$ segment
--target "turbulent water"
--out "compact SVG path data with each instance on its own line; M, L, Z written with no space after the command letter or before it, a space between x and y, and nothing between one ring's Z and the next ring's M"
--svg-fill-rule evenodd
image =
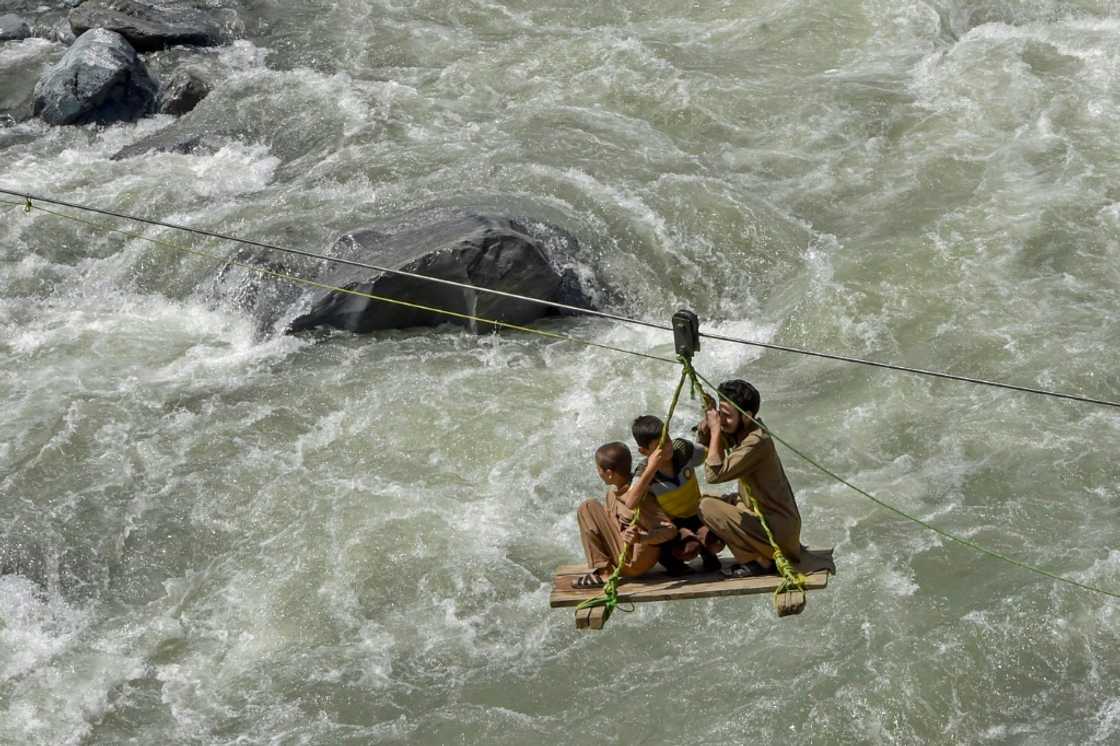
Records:
M260 332L254 318L215 290L216 262L5 204L0 230L0 542L21 560L0 578L0 743L23 744L681 743L1120 743L1120 607L1116 600L1069 587L955 545L876 506L783 450L812 545L836 547L840 573L801 616L779 621L762 597L644 605L593 635L575 631L571 611L547 608L552 569L581 557L574 507L601 492L590 456L600 442L625 438L633 416L665 411L677 371L655 362L520 334L474 336L453 328L307 340ZM119 149L176 123L162 115L129 125L52 128L33 120L0 131L0 185L320 251L340 232L426 210L482 207L553 222L579 238L582 263L618 290L617 310L659 322L685 304L722 333L1115 399L1120 391L1120 8L1112 1L893 2L870 0L693 3L372 2L249 3L243 41L191 55L215 87L188 121L223 138L213 151L109 160ZM708 378L749 377L763 392L763 413L777 433L882 499L999 552L1120 593L1120 416L1113 410L706 341L696 365ZM594 320L555 319L546 328L639 351L672 354L667 334ZM65 48L32 39L0 44L4 96L30 84ZM233 248L148 229L152 235L227 255Z

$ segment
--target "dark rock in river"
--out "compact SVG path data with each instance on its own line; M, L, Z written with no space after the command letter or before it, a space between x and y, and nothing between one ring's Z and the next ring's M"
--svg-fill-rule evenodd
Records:
M532 235L526 225L507 218L470 214L387 235L373 228L346 234L337 241L331 255L338 257L538 298L590 306L574 278L565 279L558 257L545 256L545 239ZM526 323L551 313L547 306L431 282L342 265L319 281L344 288L516 324ZM329 290L315 299L310 311L290 322L289 333L327 326L365 334L376 330L455 323L475 328L472 323L430 311L409 308ZM488 331L491 326L479 323L478 331Z
M133 48L119 34L101 29L96 29L80 36L59 62L48 69L35 88L34 113L49 123L58 125L131 121L154 111L158 84L152 79Z
M104 28L121 34L139 51L144 52L156 50L179 44L203 46L216 46L224 40L221 25L207 10L185 3L168 3L155 6L133 0L88 0L70 12L70 22L74 33L79 36L89 29Z
M36 33L37 36L68 46L72 45L76 41L76 37L67 18L63 17L58 19L48 28L42 33Z
M149 152L161 152L185 154L189 154L201 151L208 153L213 152L214 149L206 145L202 135L186 133L172 133L168 136L160 136L164 133L158 133L123 148L112 156L110 160L121 160L145 154Z
M210 88L205 81L191 71L178 69L160 92L159 112L178 116L191 111L210 92Z
M21 40L31 36L31 25L27 20L17 15L11 14L0 15L0 41Z

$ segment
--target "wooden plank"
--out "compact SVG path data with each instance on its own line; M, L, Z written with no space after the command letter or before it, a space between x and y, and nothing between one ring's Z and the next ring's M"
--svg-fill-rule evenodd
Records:
M780 587L781 579L777 574L747 578L728 578L716 573L698 573L677 577L670 577L661 570L636 578L624 578L618 588L620 601L634 603L769 593ZM587 572L587 567L570 565L559 568L550 597L550 606L554 608L575 606L600 594L601 589L578 589L571 587L574 579ZM798 568L807 575L806 590L826 589L832 564L832 550L816 549L805 552ZM726 558L724 564L732 564Z
M662 574L660 578L656 576L626 579L618 585L619 599L624 602L647 602L768 593L778 589L782 579L776 575L746 578L729 578L709 574L688 576L681 578L667 578ZM561 579L550 595L550 606L554 608L574 606L601 593L598 589L585 590L571 588L570 581L566 583ZM829 573L821 571L807 575L806 590L819 590L827 587Z
M776 610L779 617L783 617L787 616L800 614L804 609L806 605L806 592L798 589L794 589L784 591L778 594L775 599Z
M605 624L605 607L599 606L595 607L582 609L577 609L575 613L575 620L576 628L582 630L601 630Z

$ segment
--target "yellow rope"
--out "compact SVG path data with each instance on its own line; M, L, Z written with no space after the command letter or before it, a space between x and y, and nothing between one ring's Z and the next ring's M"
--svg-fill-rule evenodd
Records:
M748 489L747 496L751 508L758 518L773 551L773 560L783 580L773 593L774 606L778 609L778 599L781 593L794 589L804 591L807 580L806 576L794 568L792 564L782 551L775 539L757 499ZM691 369L692 385L699 390L705 402L715 403L703 389L698 379L707 380ZM744 413L751 421L758 422ZM734 402L730 403L738 409Z
M804 591L807 579L804 574L796 570L781 550L776 541L756 498L748 491L750 506L758 518L773 550L773 560L783 580L773 594L774 603L777 607L779 594L795 588Z
M29 198L24 204L0 200L0 204L17 205L29 213L32 209L88 226L104 233L114 233L136 239L147 241L159 246L244 268L260 274L324 290L347 294L372 300L443 315L454 318L479 322L502 328L538 335L543 337L577 343L590 347L628 354L667 363L676 363L670 358L629 350L560 333L411 302L320 282L299 276L277 271L170 242L87 220L32 204Z
M624 545L614 570L605 583L601 594L582 602L577 606L577 610L600 606L604 607L603 625L608 621L614 609L619 606L617 587L620 582L623 568L632 549L632 543L628 541ZM658 441L658 447L664 447L669 437L669 426L676 409L685 380L691 376L695 377L691 367L691 363L687 358L681 357L679 359L683 366L682 373L673 395ZM629 524L631 528L636 527L640 518L641 500L647 497L643 495L639 500Z
M1120 600L1120 593L1087 584L1021 561L939 528L878 498L829 469L784 439L776 432L743 410L734 401L726 400L745 417L756 424L764 431L795 454L826 475L880 506L946 539L1035 574L1085 590ZM698 373L699 379L715 390L715 385Z
M944 538L1032 573L1088 591L1120 600L1120 593L1083 583L1018 560L941 529L874 496L821 464L738 407L734 402L729 402L742 414L757 424L777 441L826 475L880 506ZM669 358L606 345L567 335L422 305L330 285L232 260L226 260L230 263L266 275L310 286L445 315L490 324L494 326L577 343L588 346L669 363L677 362ZM222 262L223 257L89 221L33 205L29 196L22 201L0 200L0 204L21 208L28 214L33 209L92 227L98 231L116 233ZM713 390L716 386L699 374L693 373Z

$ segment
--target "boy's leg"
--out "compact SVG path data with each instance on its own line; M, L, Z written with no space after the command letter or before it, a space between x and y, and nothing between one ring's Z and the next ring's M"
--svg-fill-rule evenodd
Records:
M577 521L588 566L605 578L612 570L622 549L621 538L615 530L603 505L598 500L587 500L577 508Z
M689 573L691 569L686 562L676 557L674 553L674 548L679 546L681 542L678 538L660 545L658 561L665 569L670 576L677 576Z
M683 534L677 538L660 546L659 561L665 568L668 574L672 576L678 576L692 572L687 562L695 557L700 547L699 542L694 538ZM684 519L675 517L671 520L678 529L691 527L693 519ZM697 517L696 524L702 525Z
M722 564L717 555L722 548L722 542L712 533L709 541L705 541L710 530L706 527L699 514L686 518L677 518L673 521L678 528L690 530L694 536L697 545L696 552L702 559L704 571L710 572L721 568ZM708 547L706 543L711 543L718 547L714 551Z
M770 566L773 552L757 517L747 512L741 504L733 506L714 498L704 498L700 504L700 515L704 523L724 541L738 563L748 563L755 560L766 567Z

